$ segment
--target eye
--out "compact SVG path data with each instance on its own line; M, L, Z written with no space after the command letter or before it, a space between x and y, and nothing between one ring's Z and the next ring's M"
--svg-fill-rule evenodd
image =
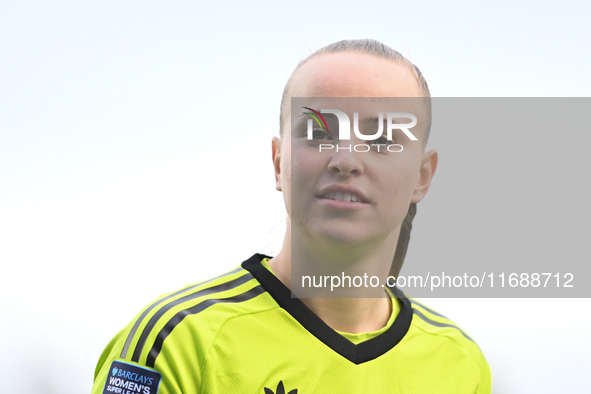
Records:
M332 139L332 137L326 133L326 132L319 129L313 129L313 139L316 140L328 139Z
M374 144L383 145L387 145L395 143L395 141L390 141L384 136L382 136L372 141L370 141Z

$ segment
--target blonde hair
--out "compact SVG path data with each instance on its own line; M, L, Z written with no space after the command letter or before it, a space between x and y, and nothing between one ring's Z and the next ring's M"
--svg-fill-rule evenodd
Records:
M428 85L419 68L397 51L382 43L373 39L358 39L354 40L342 40L326 46L316 51L300 62L295 68L285 86L281 100L280 115L280 133L283 134L284 115L288 101L292 82L299 69L311 59L317 56L324 54L347 52L356 52L375 56L406 67L411 71L416 81L422 95L426 98L425 103L427 118L427 124L424 142L425 146L429 135L431 123L431 97Z

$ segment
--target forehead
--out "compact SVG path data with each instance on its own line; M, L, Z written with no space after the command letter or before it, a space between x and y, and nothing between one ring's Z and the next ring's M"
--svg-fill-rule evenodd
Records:
M406 66L368 54L351 52L327 54L319 55L311 59L299 69L292 81L291 92L291 97L423 97L412 71Z

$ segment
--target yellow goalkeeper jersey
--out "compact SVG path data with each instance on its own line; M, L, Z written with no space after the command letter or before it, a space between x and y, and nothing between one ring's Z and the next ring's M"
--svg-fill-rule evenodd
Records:
M106 347L96 367L93 394L107 393L126 394L312 394L419 393L491 393L490 368L476 343L452 321L414 300L407 298L396 288L389 289L397 296L392 301L397 303L396 314L385 328L358 343L330 328L297 298L292 298L290 290L261 263L267 256L256 254L236 269L222 276L161 296L139 313Z

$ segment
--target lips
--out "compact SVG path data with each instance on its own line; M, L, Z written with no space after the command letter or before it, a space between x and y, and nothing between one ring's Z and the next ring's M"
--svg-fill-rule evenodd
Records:
M357 196L353 194L347 193L335 192L331 192L326 195L325 195L320 198L326 199L342 201L349 202L361 202L361 199Z
M369 203L369 201L361 191L355 187L343 185L338 185L334 184L336 185L331 185L322 189L317 197L323 199L328 199L332 200L348 202Z

